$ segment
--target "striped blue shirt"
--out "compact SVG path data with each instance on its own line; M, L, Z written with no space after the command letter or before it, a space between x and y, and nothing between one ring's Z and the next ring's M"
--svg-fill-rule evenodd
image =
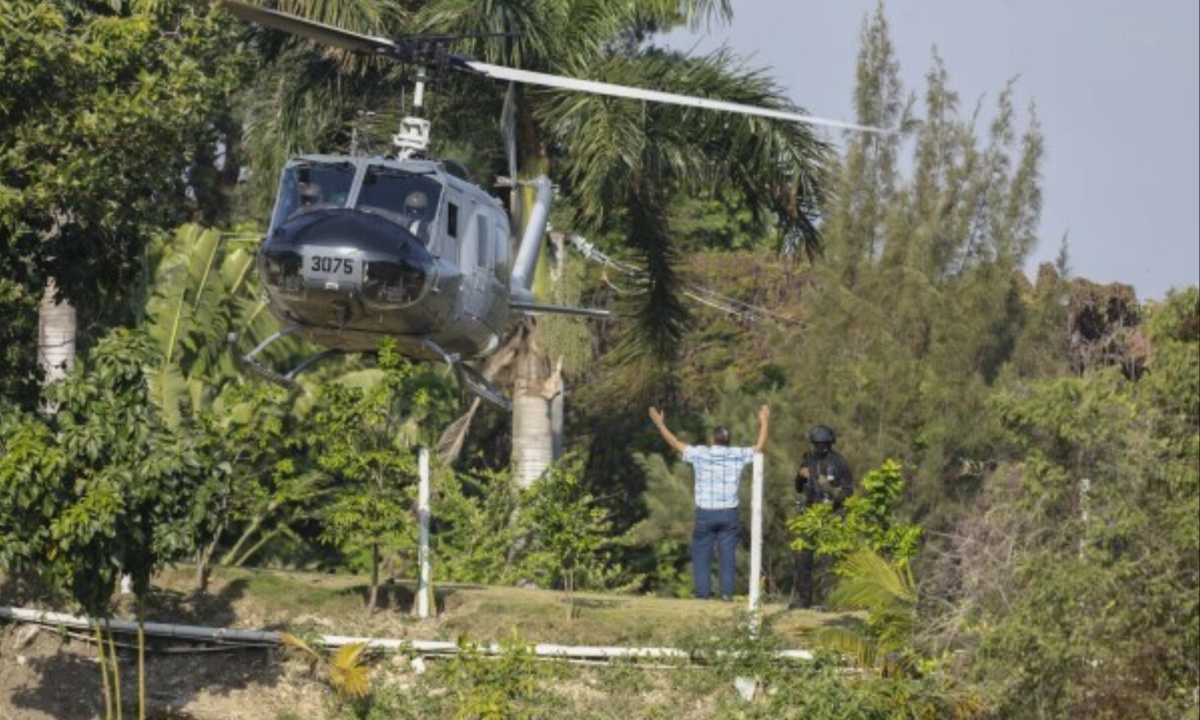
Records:
M693 466L695 481L695 500L697 508L706 509L721 509L736 508L738 504L738 487L742 472L746 465L752 462L754 451L750 447L704 446L685 445L681 458Z

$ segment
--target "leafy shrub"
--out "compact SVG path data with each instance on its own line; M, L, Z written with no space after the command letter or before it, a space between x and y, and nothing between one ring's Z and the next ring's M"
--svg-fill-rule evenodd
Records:
M895 460L886 460L880 468L871 470L861 482L861 489L846 501L842 511L835 512L830 504L811 505L788 523L793 535L793 548L798 550L813 549L820 555L833 558L835 572L847 556L864 546L905 567L919 549L923 533L919 526L894 523L892 518L904 486L903 467Z

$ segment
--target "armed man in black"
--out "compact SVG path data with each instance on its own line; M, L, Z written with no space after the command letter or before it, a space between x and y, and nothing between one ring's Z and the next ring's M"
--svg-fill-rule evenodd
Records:
M843 503L854 493L854 480L850 467L843 456L832 448L836 441L836 431L825 425L815 425L810 432L810 440L814 448L802 460L795 479L796 502L798 512L817 504L828 504L836 514L843 515ZM814 550L810 548L797 552L796 562L797 569L790 607L808 608L812 606L814 590Z
M841 512L843 503L853 494L854 479L850 468L844 457L832 448L836 441L836 431L825 425L815 425L810 432L810 440L813 446L813 451L805 455L795 478L795 488L801 508L820 503L832 504L834 512Z

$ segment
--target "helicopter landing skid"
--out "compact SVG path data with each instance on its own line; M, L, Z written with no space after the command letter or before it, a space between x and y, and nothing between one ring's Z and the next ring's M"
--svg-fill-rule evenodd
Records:
M289 388L295 386L295 378L302 372L318 362L342 351L335 349L327 349L310 356L286 373L282 374L264 365L256 360L256 356L267 347L277 341L301 329L297 326L289 326L270 336L248 353L242 355L238 349L239 333L231 332L228 336L228 342L237 365L267 381Z
M449 364L453 370L460 385L467 391L485 401L489 402L507 412L511 412L512 404L505 394L494 385L475 368L462 361L457 355L451 355L438 345L427 339L423 339L420 344Z

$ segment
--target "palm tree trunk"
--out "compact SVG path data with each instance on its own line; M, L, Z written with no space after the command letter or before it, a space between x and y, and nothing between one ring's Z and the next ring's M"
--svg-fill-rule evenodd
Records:
M44 374L44 387L66 376L73 366L76 352L76 340L77 322L75 309L67 300L56 300L57 288L55 281L52 277L48 282L39 309L38 362ZM44 408L47 413L55 412L56 408L44 404Z
M516 362L513 404L513 453L514 475L519 488L528 488L557 459L555 453L554 402L561 397L563 388L561 366L554 367L545 351L536 344L532 322L521 344ZM561 423L561 410L558 414Z

